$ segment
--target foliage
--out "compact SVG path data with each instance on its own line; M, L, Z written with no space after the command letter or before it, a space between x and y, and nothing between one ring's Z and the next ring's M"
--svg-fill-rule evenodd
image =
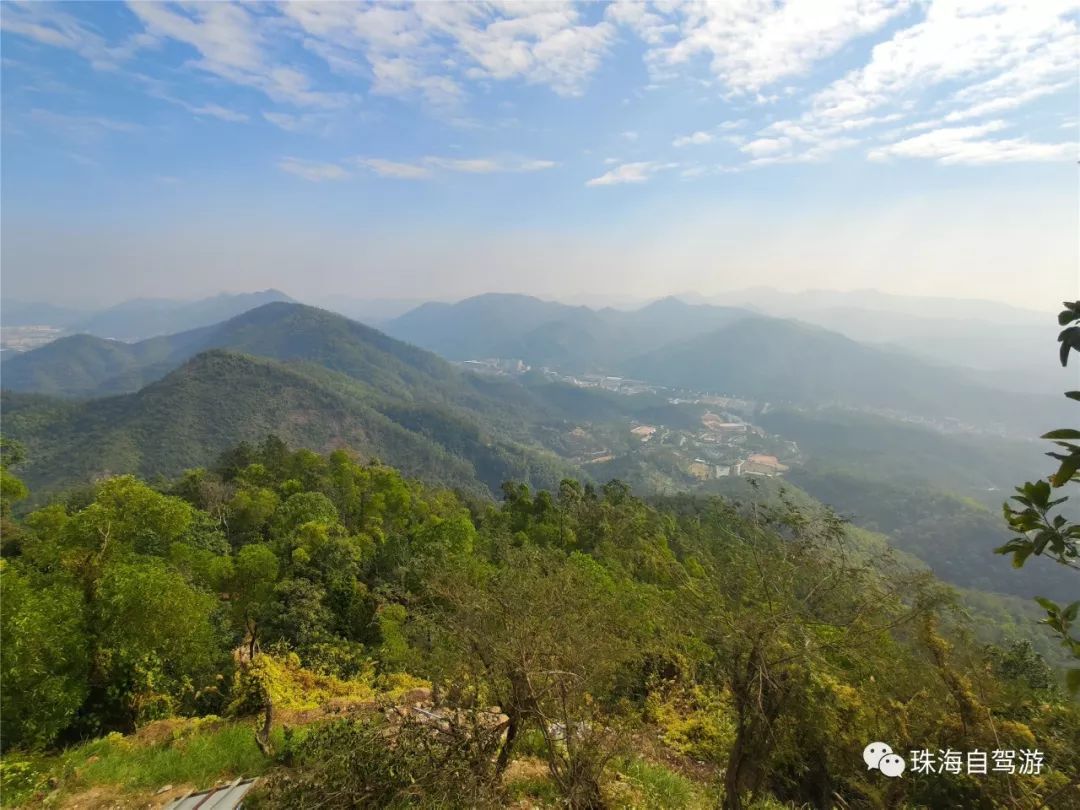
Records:
M882 542L869 543L807 497L739 500L685 496L643 501L617 480L601 486L566 479L550 492L508 483L499 504L420 484L381 464L361 462L343 450L324 456L270 438L232 448L214 464L153 487L132 477L108 478L13 521L21 535L2 563L5 779L25 794L56 777L63 791L111 780L154 788L183 776L200 785L224 773L252 775L271 766L259 747L278 753L263 801L278 806L499 805L522 793L569 807L826 805L835 801L858 807L1055 805L1079 764L1080 711L1056 689L1056 674L1032 646L975 643L950 592L920 568L898 564ZM884 781L857 764L868 738L889 740L897 748L1042 747L1048 764L1044 774Z
M40 579L10 560L0 560L0 602L4 606L0 616L0 680L4 684L0 696L0 738L6 743L20 743L29 748L39 748L51 743L69 722L86 697L89 662L84 640L86 633L86 616L81 594L70 584L59 581L42 586Z
M1058 509L1068 500L1068 496L1053 498L1053 491L1071 482L1080 482L1080 431L1073 429L1058 429L1045 434L1041 438L1053 440L1060 449L1047 454L1060 463L1057 471L1046 480L1028 482L1017 488L1012 500L1019 504L1019 509L1007 503L1002 507L1008 527L1018 535L995 551L1011 555L1014 567L1021 568L1030 557L1045 555L1074 572L1080 571L1080 523L1071 521ZM1074 630L1080 610L1080 599L1064 606L1046 597L1037 597L1036 601L1046 610L1045 624L1060 638L1062 645L1076 662L1080 662L1080 637ZM1071 350L1080 351L1080 302L1066 302L1058 320L1063 329L1059 336L1061 364L1066 367ZM1071 691L1080 692L1080 666L1069 670L1067 682ZM1068 391L1066 397L1080 402L1080 391Z
M435 727L408 715L388 721L377 714L335 721L311 732L290 754L298 768L273 777L259 795L252 796L248 803L254 808L270 807L311 808L465 808L496 807L497 790L493 772L487 764L493 749L493 735L477 736L455 726Z

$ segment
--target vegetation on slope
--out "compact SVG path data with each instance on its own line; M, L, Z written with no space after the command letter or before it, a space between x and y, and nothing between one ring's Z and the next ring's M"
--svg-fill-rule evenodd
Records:
M574 807L643 806L649 790L741 808L762 801L873 807L1039 805L1070 801L1069 776L1080 771L1073 743L1080 732L1080 710L1062 695L1048 666L1025 645L985 649L952 630L948 593L928 577L852 551L840 521L790 505L776 508L689 496L649 506L616 481L599 488L567 480L551 493L507 484L501 506L418 485L381 465L357 463L341 450L325 457L271 440L229 451L212 470L194 470L160 490L123 476L13 521L10 501L26 493L5 478L2 673L6 687L0 713L6 762L34 762L27 754L51 752L106 733L138 731L170 717L242 716L273 767L259 800L270 806L477 806L502 804L521 791ZM865 768L861 753L869 739L888 740L897 749L1042 748L1047 766L1038 774L941 774L893 781ZM407 710L377 714L343 705L340 719L310 717L292 706L331 705L338 695L368 696L418 681L432 682L438 733ZM119 779L135 778L110 754L80 771L100 779L107 759ZM683 776L664 778L656 763L667 761ZM535 765L532 787L523 789L522 770ZM171 772L146 753L156 778ZM289 737L271 729L311 726Z
M173 477L187 468L209 465L222 451L242 441L256 441L275 430L292 443L327 451L348 445L367 456L388 459L411 475L436 483L483 493L512 477L551 487L565 470L554 456L482 433L475 422L445 406L374 397L351 379L316 367L294 366L215 350L198 356L160 381L132 394L90 401L80 405L43 408L40 399L4 394L5 428L9 436L24 443L30 452L23 474L34 489L49 491L74 486L111 474L134 473L147 477Z

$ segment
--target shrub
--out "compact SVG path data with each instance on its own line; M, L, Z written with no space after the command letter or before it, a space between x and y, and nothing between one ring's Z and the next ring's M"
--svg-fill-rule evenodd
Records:
M412 715L401 716L391 713L389 719L379 714L335 721L311 732L290 751L295 768L275 775L248 803L253 808L289 807L298 810L317 807L332 810L343 808L478 808L499 806L497 780L493 760L499 737L490 729L485 729L482 722L470 723L466 717L428 724Z

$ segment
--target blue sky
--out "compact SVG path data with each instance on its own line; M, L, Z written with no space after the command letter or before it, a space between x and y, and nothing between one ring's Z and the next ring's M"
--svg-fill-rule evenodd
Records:
M993 298L1044 310L1077 291L1077 21L1075 3L912 2L824 0L578 5L554 3L296 4L160 3L2 4L3 294L60 301L106 303L138 295L184 296L275 286L299 296L455 298L491 289L563 297L643 297L694 290L705 294L766 283L785 289L874 287L892 292Z

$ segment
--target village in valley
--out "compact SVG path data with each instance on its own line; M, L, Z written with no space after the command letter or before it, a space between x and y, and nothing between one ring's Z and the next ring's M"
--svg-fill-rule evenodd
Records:
M516 377L532 372L541 374L545 380L632 397L652 396L667 403L676 424L669 424L662 418L641 418L617 425L609 423L576 425L557 438L559 452L601 478L616 477L635 481L647 467L654 487L659 476L683 486L744 477L779 478L802 459L798 443L767 432L752 422L754 415L768 411L770 404L715 393L666 388L640 380L601 374L567 374L545 366L535 370L519 359L494 358L461 362L459 366L479 374ZM663 417L662 409L654 409L656 417Z

